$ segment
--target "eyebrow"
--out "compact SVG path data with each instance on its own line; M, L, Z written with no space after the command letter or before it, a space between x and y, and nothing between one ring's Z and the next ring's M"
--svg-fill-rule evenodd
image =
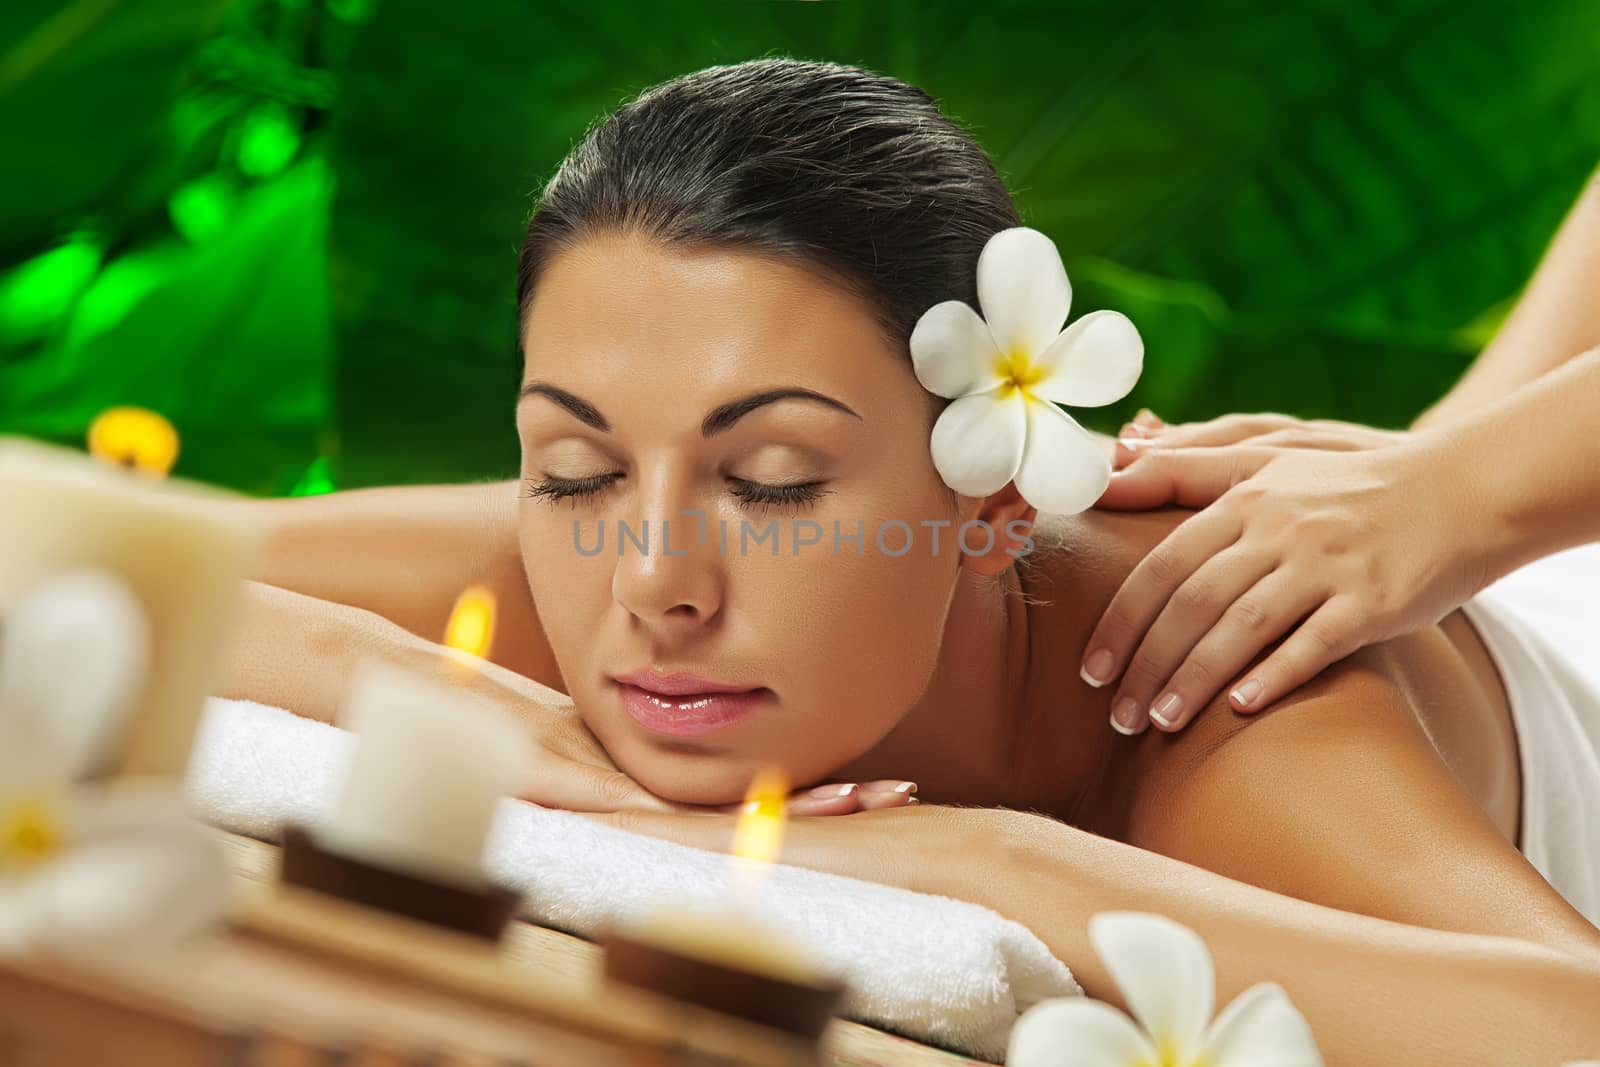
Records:
M781 387L755 393L723 404L709 412L701 422L701 435L706 438L725 432L746 415L763 406L785 399L808 400L828 406L860 419L860 415L841 401L822 393L799 387ZM610 423L592 404L570 392L546 382L535 381L523 387L519 394L518 403L529 397L537 395L550 399L580 421L601 432L610 433Z

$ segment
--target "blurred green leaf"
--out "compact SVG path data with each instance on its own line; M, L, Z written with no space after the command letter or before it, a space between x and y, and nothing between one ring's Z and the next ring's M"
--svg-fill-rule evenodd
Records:
M72 318L50 344L24 358L0 364L0 431L63 441L79 441L96 413L120 403L155 409L174 423L184 441L177 474L260 493L285 493L301 479L308 457L318 454L318 434L329 418L332 345L326 264L326 226L332 188L325 164L311 159L243 195L228 223L202 244L188 245L174 240L124 256L102 272L77 305Z
M1029 221L1057 239L1079 292L1074 313L1111 306L1134 317L1147 341L1147 373L1127 402L1086 415L1108 430L1144 403L1175 419L1208 416L1230 407L1269 408L1402 423L1452 382L1483 337L1482 315L1518 289L1600 153L1600 3L1557 0L1513 11L1498 3L1410 0L1379 6L1316 0L1306 3L993 3L979 10L956 0L852 5L679 3L547 4L533 17L511 0L449 6L383 5L356 44L333 131L341 189L333 228L344 471L357 483L506 474L515 460L509 401L518 364L511 314L515 248L532 195L591 120L637 89L707 65L776 53L860 63L923 85L991 151Z
M168 149L168 110L186 60L215 23L228 0L15 0L0 6L0 124L8 160L0 172L0 240L17 249L70 228L128 181L128 169Z

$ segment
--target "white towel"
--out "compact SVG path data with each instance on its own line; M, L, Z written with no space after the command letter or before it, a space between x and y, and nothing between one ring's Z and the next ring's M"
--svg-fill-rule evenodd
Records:
M1029 929L976 904L777 863L752 909L776 929L804 943L820 963L849 982L850 992L841 1011L848 1017L936 1046L995 1062L1003 1059L1009 1030L1018 1016L1039 1000L1083 993L1068 970ZM507 798L501 801L485 852L485 869L497 880L526 892L522 914L542 925L594 937L607 922L633 920L663 901L704 902L728 882L727 856L604 825L576 814ZM207 706L187 775L188 796L200 817L235 832L272 839L286 821L311 822L332 801L354 738L344 730L260 704L212 698Z
M1530 862L1569 903L1595 925L1600 927L1600 615L1593 606L1600 589L1600 545L1599 541L1547 556L1499 579L1461 607L1491 654L1503 683L1516 732L1522 779L1521 850Z

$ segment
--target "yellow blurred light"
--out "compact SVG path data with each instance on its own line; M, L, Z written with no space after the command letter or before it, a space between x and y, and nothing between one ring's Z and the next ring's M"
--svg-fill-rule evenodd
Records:
M174 466L179 452L179 436L172 424L156 412L136 407L122 406L109 409L97 416L88 431L88 451L98 459L160 478L166 476Z
M464 590L458 597L447 625L443 643L448 647L480 659L487 658L493 642L496 618L496 600L492 591L485 585L473 585Z

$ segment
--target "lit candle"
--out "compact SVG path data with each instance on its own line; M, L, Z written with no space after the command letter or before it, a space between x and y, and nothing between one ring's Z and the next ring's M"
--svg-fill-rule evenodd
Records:
M264 536L254 524L237 517L238 494L161 477L176 455L176 435L160 417L147 412L98 421L94 447L114 450L93 457L68 449L17 438L0 438L0 621L10 614L34 586L59 572L88 569L109 572L128 585L150 624L147 670L122 743L105 768L109 773L182 778L205 701L216 680L242 598L244 583L262 552Z
M793 981L814 982L822 976L802 947L775 932L749 915L749 909L781 847L789 780L783 768L771 765L758 772L747 791L730 850L734 898L714 905L671 903L652 909L631 927L631 934L656 946L742 970L761 972Z
M355 751L334 805L314 829L318 843L330 851L388 869L467 888L485 885L481 856L500 797L517 793L532 773L530 732L512 715L487 705L445 678L433 677L373 659L358 664L340 717L356 734ZM486 588L472 587L460 596L445 635L463 674L488 650L493 628L493 597Z
M606 934L606 973L613 978L801 1035L814 1041L845 996L845 985L825 971L802 946L754 917L748 907L777 856L782 837L789 782L781 767L768 767L755 776L740 814L731 853L739 893L733 899L711 904L669 904L653 909L641 919Z

